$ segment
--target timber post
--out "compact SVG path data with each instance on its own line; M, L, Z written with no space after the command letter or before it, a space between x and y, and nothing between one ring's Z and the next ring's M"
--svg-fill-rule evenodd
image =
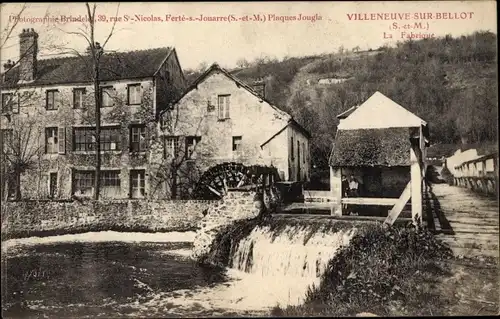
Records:
M330 167L330 189L332 198L334 199L331 206L331 216L342 216L342 189L341 172L341 168L336 168Z
M411 207L413 224L418 227L421 225L422 221L422 171L419 157L415 146L412 146L410 151L411 175Z

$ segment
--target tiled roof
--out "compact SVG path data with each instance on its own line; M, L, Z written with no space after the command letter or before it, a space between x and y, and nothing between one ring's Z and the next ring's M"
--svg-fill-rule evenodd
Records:
M164 47L163 48L104 54L101 59L101 66L100 77L101 81L111 81L132 78L150 77L154 75L167 57L173 50L172 48ZM70 57L46 59L37 60L37 72L35 76L35 81L31 82L30 85L44 85L70 83L87 82L91 81L91 56L86 56L82 57ZM5 86L11 86L16 84L19 77L18 65L6 74L6 81Z

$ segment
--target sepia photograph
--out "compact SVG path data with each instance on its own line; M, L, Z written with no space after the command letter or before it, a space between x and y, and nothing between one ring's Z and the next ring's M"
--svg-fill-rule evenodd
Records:
M499 244L499 206L497 5L495 1L361 1L148 2L0 3L0 144L1 286L2 318L343 317L464 316L500 315Z

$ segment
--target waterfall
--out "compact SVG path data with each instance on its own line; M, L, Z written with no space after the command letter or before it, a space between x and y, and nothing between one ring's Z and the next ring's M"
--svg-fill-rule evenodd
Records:
M319 284L320 277L325 271L329 261L342 246L348 245L355 232L355 228L333 232L325 226L318 229L312 229L310 225L296 226L286 225L282 231L271 230L270 226L259 226L252 230L249 236L241 240L231 257L231 268L247 273L245 280L249 289L263 302L273 306L278 305L283 306L300 304L304 301L308 288Z

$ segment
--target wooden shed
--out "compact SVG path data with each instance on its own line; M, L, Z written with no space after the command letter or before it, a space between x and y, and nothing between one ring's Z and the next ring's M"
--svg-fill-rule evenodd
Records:
M386 222L392 224L411 198L412 217L415 223L421 223L422 205L423 178L425 174L425 165L426 149L428 145L428 128L426 122L379 92L375 92L369 99L359 106L353 107L338 116L340 120L330 158L330 187L334 201L332 215L342 215L344 207L348 205L370 208L365 211L376 211L378 216L387 216ZM355 197L345 195L342 189L342 175L359 183L359 191Z

